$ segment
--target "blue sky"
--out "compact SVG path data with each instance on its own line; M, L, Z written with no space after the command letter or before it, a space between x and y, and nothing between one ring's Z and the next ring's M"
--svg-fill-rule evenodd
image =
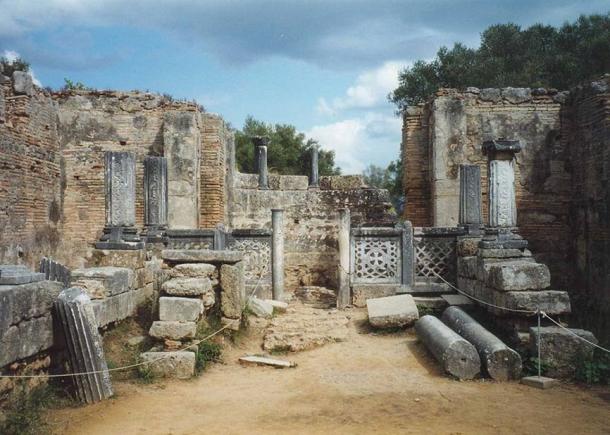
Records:
M64 77L98 88L148 90L196 100L212 112L219 113L235 127L241 127L247 114L269 123L290 123L326 148L335 150L337 162L346 173L358 173L369 164L385 165L398 156L402 124L385 96L397 85L397 72L415 60L432 58L439 47L458 41L477 47L480 33L488 25L510 21L526 26L539 22L558 25L581 14L604 13L610 10L610 0L565 1L561 0L522 0L504 1L482 0L257 0L0 0L0 54L19 54L31 63L35 77L44 86L61 87Z

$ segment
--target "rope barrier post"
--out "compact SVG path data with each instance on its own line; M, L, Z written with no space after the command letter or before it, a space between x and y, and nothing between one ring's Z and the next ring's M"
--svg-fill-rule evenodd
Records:
M537 339L538 367L538 376L540 379L541 375L541 313L539 307L537 310L538 335Z

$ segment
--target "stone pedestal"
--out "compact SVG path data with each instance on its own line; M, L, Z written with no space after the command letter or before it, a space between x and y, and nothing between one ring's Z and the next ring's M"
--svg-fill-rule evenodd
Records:
M106 211L106 225L104 229L104 233L99 242L95 243L97 249L142 249L143 245L135 227L135 157L132 153L122 152L105 152L105 189Z
M279 301L283 300L284 288L284 240L283 217L283 209L272 209L272 227L273 231L272 240L272 289L273 299Z
M338 233L339 255L339 287L337 297L337 308L342 309L350 304L350 232L351 228L350 213L350 209L343 209L339 211L339 229Z
M309 182L309 188L319 188L319 151L317 146L313 146L311 150L311 170Z
M167 160L163 157L146 157L144 161L144 191L145 221L145 229L144 234L147 242L152 243L164 241L165 230L167 229L168 217L167 167Z
M467 230L469 234L476 235L480 234L482 223L481 200L481 182L480 167L477 165L466 165L464 164L460 166L460 187L459 210L459 226L463 227Z

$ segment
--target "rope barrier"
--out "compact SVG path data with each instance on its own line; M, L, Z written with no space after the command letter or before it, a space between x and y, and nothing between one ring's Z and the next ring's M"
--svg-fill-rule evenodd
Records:
M171 356L171 354L167 354L152 360L104 370L99 370L86 372L59 374L31 375L0 375L0 378L20 378L24 379L33 378L57 378L83 376L103 373L107 371L110 372L121 371L155 363ZM197 341L191 343L178 351L185 351L217 335L231 326L236 322L240 321L240 319L234 319L216 331ZM248 300L252 297L258 288L266 271L267 267L265 266L262 271L258 280L253 290L247 299Z
M533 315L538 313L538 310L534 311L530 310L515 309L504 307L498 306L474 297L467 293L461 290L446 280L440 275L437 272L433 271L431 272L452 288L461 294L479 303L502 310L511 312L515 312L529 314Z

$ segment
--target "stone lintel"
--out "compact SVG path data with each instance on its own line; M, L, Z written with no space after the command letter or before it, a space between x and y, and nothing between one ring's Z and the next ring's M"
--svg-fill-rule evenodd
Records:
M167 249L162 251L162 258L166 261L176 263L193 262L210 263L214 264L221 263L236 263L243 260L244 254L238 251L224 250L216 250L178 249Z

